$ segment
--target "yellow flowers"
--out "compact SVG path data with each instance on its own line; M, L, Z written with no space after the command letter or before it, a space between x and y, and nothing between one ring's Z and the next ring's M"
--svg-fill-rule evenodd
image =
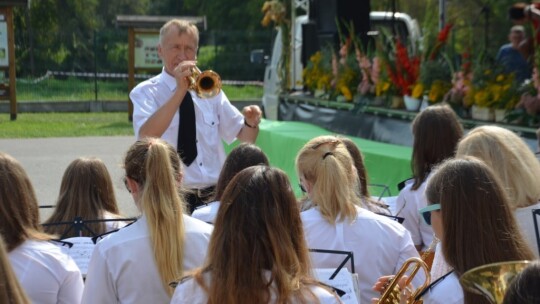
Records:
M266 27L273 21L276 25L280 25L285 19L286 13L286 9L284 5L281 1L277 0L265 1L261 10L264 14L261 24Z
M411 95L411 97L418 99L421 99L424 93L424 87L422 83L417 83L413 88Z
M330 89L332 80L332 74L329 66L324 64L323 59L323 55L320 50L310 57L310 60L307 66L303 71L303 75L304 85L311 90L321 90L326 91Z
M428 99L430 103L436 103L441 102L444 98L444 97L451 88L452 87L451 83L446 82L441 80L434 80L432 84L430 89L428 93Z
M493 73L490 69L483 72L488 78L480 85L473 86L473 102L476 106L487 108L510 109L519 101L519 96L514 79L514 74Z
M387 93L389 90L391 86L391 83L387 81L380 81L376 83L375 90L375 95L377 96L381 96Z

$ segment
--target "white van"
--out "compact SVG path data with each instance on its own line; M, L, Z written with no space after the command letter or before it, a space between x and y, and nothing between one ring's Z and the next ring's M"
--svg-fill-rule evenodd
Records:
M421 34L417 22L408 15L403 13L379 12L370 12L370 18L372 31L369 35L375 35L385 29L389 32L392 32L392 23L397 35L403 39L409 42L411 52L415 52L421 38ZM281 30L278 30L274 43L272 52L266 66L264 78L264 86L262 102L264 113L267 119L278 120L278 115L279 96L281 93L281 80L278 74L279 61L281 57L282 49ZM308 23L308 15L297 16L295 25L293 28L295 32L294 37L293 46L291 52L291 70L292 84L291 91L301 91L303 88L303 82L302 75L303 67L301 62L302 44L302 24ZM264 53L260 50L256 50L252 52L251 61L255 63L262 63L264 60Z

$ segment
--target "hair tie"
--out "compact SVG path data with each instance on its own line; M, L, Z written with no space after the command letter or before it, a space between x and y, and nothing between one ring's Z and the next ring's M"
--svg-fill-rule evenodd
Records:
M327 156L332 155L334 154L331 152L326 152L323 157L324 160Z

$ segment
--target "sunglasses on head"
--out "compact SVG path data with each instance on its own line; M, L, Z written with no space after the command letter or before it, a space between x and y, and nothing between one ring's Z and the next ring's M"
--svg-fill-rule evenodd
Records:
M419 210L419 212L422 217L422 218L427 225L431 226L431 211L436 211L441 209L441 208L440 204L436 203L438 204L433 204Z

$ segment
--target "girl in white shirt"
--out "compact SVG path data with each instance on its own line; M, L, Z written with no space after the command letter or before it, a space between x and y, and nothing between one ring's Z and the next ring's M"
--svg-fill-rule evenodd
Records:
M212 202L202 207L197 208L192 214L193 217L208 223L213 224L219 208L221 197L225 189L228 184L236 174L245 168L257 165L265 165L269 166L269 160L263 151L258 147L253 144L246 143L242 143L230 151L226 159L220 174L215 190L214 198Z
M73 260L57 246L49 242L54 237L43 232L39 223L39 208L33 187L26 173L18 161L6 154L0 152L0 219L0 226L1 236L5 241L10 261L17 278L24 289L29 299L34 303L54 304L65 303L80 303L83 290L83 280L79 269Z
M419 211L424 221L432 226L436 236L441 240L442 252L446 261L453 269L439 280L432 283L421 295L425 304L442 303L490 303L482 296L462 289L458 280L466 271L479 266L497 262L534 259L534 255L519 232L519 229L510 209L502 185L491 169L478 159L472 158L446 160L434 173L428 183L426 190L428 206ZM374 288L379 291L383 290L388 278L381 278Z
M183 275L184 271L200 266L204 260L212 226L183 214L185 206L179 192L182 176L181 163L177 152L171 145L160 139L154 138L146 138L133 144L127 152L124 163L127 185L142 216L138 221L106 237L97 244L90 261L82 303L169 303L174 290L169 284Z
M215 228L209 247L207 259L204 266L182 280L177 287L171 302L175 304L226 303L340 303L340 299L312 278L308 251L304 238L303 231L295 196L286 175L283 171L263 166L253 166L243 170L232 179L224 191L215 224Z
M540 209L540 164L532 151L522 139L512 131L496 126L480 126L470 131L458 145L456 156L474 156L485 162L495 173L501 181L508 196L510 207L526 240L538 259L540 249L536 239L536 234L532 212L533 209Z
M0 236L0 273L3 275L0 275L0 303L25 304L30 304L30 301L14 273L9 259L5 244Z
M347 264L349 271L357 273L359 278L359 292L362 303L367 303L377 294L370 289L381 275L396 272L407 258L419 256L412 242L409 232L400 224L388 218L359 207L360 198L354 189L358 189L358 177L350 155L345 146L340 139L334 136L319 136L309 141L300 151L296 160L296 165L301 184L314 205L312 209L301 213L302 220L309 249L322 249L354 252L355 269L351 269ZM318 268L337 268L343 259L341 255L321 253L312 253L311 257L314 266ZM417 280L420 284L423 275L419 275Z
M59 194L54 212L45 223L45 231L52 234L56 234L64 238L84 236L93 237L125 226L125 222L121 221L113 221L94 223L84 223L85 229L77 231L69 226L63 225L53 225L54 223L67 222L72 222L76 217L80 217L84 220L96 220L117 219L121 218L114 191L114 187L109 173L103 161L97 158L88 158L82 157L74 160L70 164L66 169L62 178Z
M425 224L420 218L417 211L427 205L424 193L428 177L433 167L442 161L453 156L457 145L463 134L463 129L454 111L447 105L437 105L428 107L416 116L411 125L414 138L411 165L413 177L400 192L396 201L396 215L404 218L403 226L408 229L410 233L417 250L422 251L426 250L433 240L433 233L432 228Z

